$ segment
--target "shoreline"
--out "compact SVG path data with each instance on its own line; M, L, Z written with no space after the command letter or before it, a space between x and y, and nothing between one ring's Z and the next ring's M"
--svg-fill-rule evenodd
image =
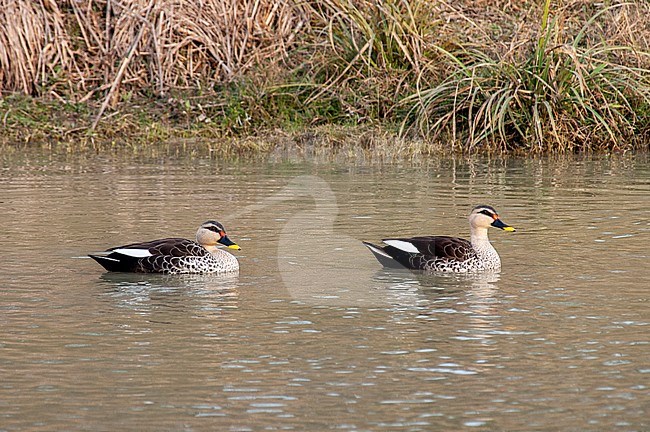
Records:
M92 106L67 104L19 95L13 95L0 100L0 147L30 147L63 148L69 151L105 151L118 148L138 151L153 148L172 148L211 153L221 157L263 157L281 153L291 154L344 155L394 159L415 158L423 156L466 156L481 155L504 156L534 156L570 154L650 152L650 138L616 148L609 148L546 152L518 148L507 150L478 146L469 151L460 143L442 139L434 140L416 136L406 137L400 135L395 125L385 126L380 124L340 125L325 124L285 128L261 129L251 133L236 134L225 132L217 122L199 113L185 112L182 121L169 119L169 111L162 109L159 100L142 100L135 104L122 104L121 109L108 114L92 132Z

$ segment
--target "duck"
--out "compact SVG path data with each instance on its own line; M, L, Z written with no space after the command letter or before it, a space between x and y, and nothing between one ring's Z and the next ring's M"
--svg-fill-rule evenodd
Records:
M514 232L515 228L504 223L500 218L494 207L487 205L480 205L473 208L468 218L470 227L470 240L447 236L420 236L408 238L390 238L381 240L386 246L379 246L369 242L362 242L374 255L377 260L385 267L392 268L403 268L436 272L466 272L499 271L501 267L501 261L497 252L488 239L488 227L494 227L509 232Z
M167 238L138 243L134 243L110 248L103 252L88 255L108 271L117 272L180 274L192 273L199 274L239 272L239 263L235 256L217 247L218 243L234 250L242 250L239 246L229 238L223 225L217 221L209 220L200 225L196 233L196 241L180 238Z

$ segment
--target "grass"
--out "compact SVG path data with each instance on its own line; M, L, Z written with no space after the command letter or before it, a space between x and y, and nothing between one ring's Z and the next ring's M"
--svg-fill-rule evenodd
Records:
M436 136L446 134L452 141L472 151L478 147L505 150L520 149L539 152L623 148L640 134L646 137L650 126L647 115L650 104L650 69L625 65L617 60L624 54L637 54L629 47L609 46L601 43L585 47L583 40L589 26L601 15L619 6L611 6L594 15L572 40L565 42L557 18L550 19L550 0L546 0L539 38L533 48L521 58L510 52L503 56L492 57L478 48L463 46L452 52L439 49L455 67L453 73L441 83L429 88L422 88L402 101L410 110L403 123L403 130L414 129L421 133Z
M51 3L40 9L27 0L0 0L0 129L3 142L64 142L71 146L150 145L176 139L189 140L204 138L234 151L267 151L270 147L260 144L237 147L230 138L289 135L298 143L315 128L321 132L345 130L354 137L374 129L385 139L363 142L394 142L402 152L412 142L412 152L445 151L475 152L482 151L540 153L565 151L648 149L650 137L650 2L589 3L581 0L512 2L504 0L433 2L422 0L323 0L312 2L253 0L230 2L223 0L156 2L141 0L125 3L102 0ZM341 142L335 137L318 141L325 145ZM23 25L15 26L14 15L24 16Z

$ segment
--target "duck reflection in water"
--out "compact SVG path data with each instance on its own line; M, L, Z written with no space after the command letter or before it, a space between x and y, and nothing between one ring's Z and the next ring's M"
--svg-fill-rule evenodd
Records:
M185 311L184 316L188 312L194 315L208 311L218 312L222 310L238 308L239 296L239 279L237 274L226 274L216 278L212 275L191 274L175 275L128 273L108 272L99 276L98 285L102 288L100 296L109 300L117 307L136 310L141 315L152 316L158 313L165 315L171 311Z

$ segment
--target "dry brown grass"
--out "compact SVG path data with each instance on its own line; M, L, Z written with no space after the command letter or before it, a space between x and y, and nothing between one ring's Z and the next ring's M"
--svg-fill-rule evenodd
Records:
M30 94L41 94L43 87L77 101L85 101L110 88L117 82L124 89L150 88L160 95L171 88L195 88L200 85L220 83L245 73L254 63L282 60L309 22L302 6L289 1L251 0L230 1L158 0L87 0L83 1L41 0L0 0L0 91L20 91ZM121 77L118 73L125 59L130 59Z
M58 70L74 71L76 66L64 20L64 15L54 0L33 1L29 0L0 0L0 90L21 91L31 95L38 86L44 86L56 75Z
M647 145L647 136L650 126L647 113L650 106L650 56L646 49L633 45L618 45L612 40L631 44L646 44L647 40L636 35L627 25L638 25L643 30L640 11L650 11L650 4L614 3L607 7L580 1L562 3L546 0L540 17L536 7L518 10L505 5L502 11L520 15L520 21L510 38L489 34L491 30L503 31L506 26L495 26L484 20L489 13L477 14L454 5L452 12L462 18L455 21L458 34L467 34L467 41L441 50L455 67L441 83L423 83L415 93L401 101L412 110L404 119L405 130L419 129L417 133L435 137L439 136L462 149L527 150L531 152L546 152L603 149L620 150ZM502 17L495 22L503 22L506 18Z
M78 102L104 96L118 78L120 90L146 89L160 95L171 89L193 89L217 85L245 75L255 66L291 62L298 41L316 56L324 49L335 55L341 55L340 39L335 38L335 27L345 27L352 33L348 41L356 52L356 60L370 67L385 69L404 59L418 74L430 59L428 53L433 45L444 47L459 43L481 46L486 51L515 53L534 41L538 31L543 2L502 0L452 1L393 0L379 3L368 0L322 0L317 2L257 0L0 0L0 92L20 91L34 96L52 92ZM610 44L630 46L642 51L650 51L650 3L641 0L625 2L616 0L624 6L611 9L593 28L587 39L592 41L605 40ZM567 0L554 3L554 13L562 17L561 25L568 35L577 32L599 7L599 3L587 0ZM121 66L125 69L122 77L117 76ZM398 59L390 50L401 51Z
M446 1L439 2L438 10L445 23L444 34L437 38L437 42L456 39L484 48L487 52L503 55L507 52L516 52L532 43L538 36L543 13L544 1L536 0L478 0ZM589 30L586 42L592 44L607 40L608 45L631 46L643 51L650 51L650 2L643 0L617 0L605 2L599 2L591 0L556 0L551 3L551 11L554 16L561 17L557 24L563 35L574 35L601 9L611 7Z

